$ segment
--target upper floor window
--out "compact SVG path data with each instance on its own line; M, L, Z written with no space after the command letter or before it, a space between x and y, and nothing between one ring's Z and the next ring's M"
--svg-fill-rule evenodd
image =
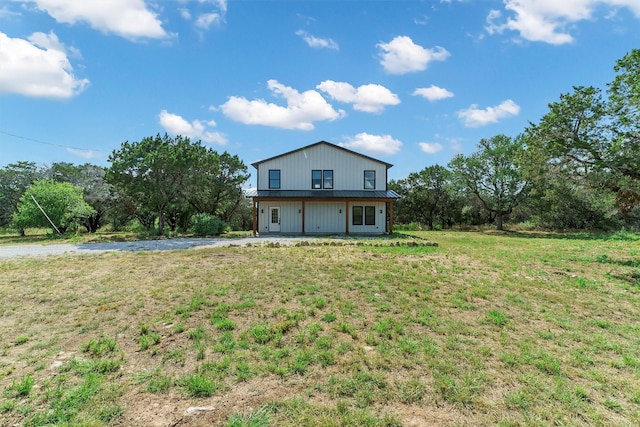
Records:
M333 170L324 170L323 173L323 188L326 189L333 189Z
M374 189L376 188L376 184L375 179L376 181L376 171L374 170L365 170L364 173L364 189Z
M281 181L280 170L269 170L269 189L280 189L281 187Z
M322 187L322 171L320 170L312 170L312 189L321 189Z
M312 170L312 189L333 189L333 170Z

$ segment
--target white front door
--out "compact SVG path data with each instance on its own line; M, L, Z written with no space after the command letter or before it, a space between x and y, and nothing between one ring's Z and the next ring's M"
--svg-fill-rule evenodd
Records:
M281 219L280 216L280 208L278 207L270 207L269 212L269 232L280 232L281 227L280 226Z

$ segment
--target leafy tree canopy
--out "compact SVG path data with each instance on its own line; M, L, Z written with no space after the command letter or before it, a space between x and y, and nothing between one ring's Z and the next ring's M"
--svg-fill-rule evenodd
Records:
M559 101L549 104L549 112L543 116L538 124L532 124L527 130L531 164L541 164L545 162L558 165L571 177L587 177L594 188L605 187L614 192L620 212L625 216L640 203L640 50L634 50L616 63L614 70L617 74L605 94L599 89L592 87L576 86L571 93L562 94Z
M69 227L90 216L94 211L92 207L85 202L82 196L82 188L74 186L69 183L59 183L52 180L40 180L33 183L22 196L19 202L17 210L13 216L13 223L17 228L36 227L50 227L54 229L53 225L61 232L65 232Z
M183 223L196 213L206 213L220 217L224 220L234 212L241 199L240 186L248 178L247 169L237 156L232 156L225 152L221 155L203 146L200 141L193 142L179 135L173 138L166 134L162 136L158 134L154 137L148 137L133 143L125 142L120 149L113 152L109 158L111 165L106 174L106 180L113 186L120 197L135 204L139 218L148 218L148 212L155 212L158 223L158 234L163 234L166 220L173 226L182 219Z
M422 171L412 173L405 179L390 184L403 197L398 203L398 215L428 225L429 229L433 229L435 220L439 218L442 222L443 229L448 219L448 211L452 204L451 171L440 165L425 167Z
M71 163L61 162L52 164L45 173L45 176L57 182L66 182L79 187L83 188L83 199L94 209L94 213L89 217L81 219L82 225L90 232L96 232L103 224L104 218L110 210L114 208L113 199L109 186L104 179L105 173L105 168L87 163L80 165L75 165Z
M34 162L21 161L16 163L9 164L0 170L0 226L4 226L11 223L13 214L16 210L22 196L32 183L41 177L42 173Z
M502 230L504 217L512 212L514 208L523 200L527 193L529 187L522 174L517 162L523 149L523 137L518 137L514 139L504 135L498 135L488 139L482 139L478 145L479 150L469 156L459 154L454 157L449 165L454 175L454 180L474 194L482 204L485 209L496 215L496 225L498 230Z

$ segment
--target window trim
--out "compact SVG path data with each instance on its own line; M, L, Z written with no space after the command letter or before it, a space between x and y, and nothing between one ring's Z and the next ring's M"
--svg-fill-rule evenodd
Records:
M364 209L364 225L369 226L375 226L376 224L376 206L365 206ZM368 221L372 219L372 222Z
M325 189L333 189L334 187L334 175L333 170L323 170L322 173L322 188ZM327 177L327 173L330 172L330 179L329 177L330 182L330 186L326 185L328 179Z
M334 189L334 173L333 175L334 170L313 169L311 172L311 190L330 189ZM327 181L330 181L330 185L326 185ZM315 177L316 172L318 174L318 178ZM330 173L330 180L327 174Z
M365 190L375 190L376 188L376 171L374 170L365 170L364 173L364 183L363 185ZM372 179L367 177L368 173L372 173ZM372 183L372 186L367 186L367 183Z
M271 189L280 189L281 187L281 170L279 169L269 169L268 172L268 188ZM273 173L277 172L277 185L278 186L272 185L276 180L275 178L272 178L272 171Z
M355 226L360 226L364 225L364 206L360 205L356 205L352 206L352 225ZM356 214L356 210L360 210L359 214Z
M312 190L321 189L322 189L322 170L312 170L311 177L312 180L311 185ZM315 175L317 173L318 177L316 179Z
M374 205L352 205L352 220L351 222L353 226L376 226L376 211L377 207Z

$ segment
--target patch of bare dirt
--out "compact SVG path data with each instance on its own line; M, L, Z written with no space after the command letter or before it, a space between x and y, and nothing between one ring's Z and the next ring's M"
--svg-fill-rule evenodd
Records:
M119 424L123 426L168 427L181 426L198 427L223 425L233 413L249 413L257 409L264 404L271 401L281 401L297 396L296 387L290 384L286 384L275 378L270 377L254 379L250 381L236 384L231 390L222 395L217 395L204 399L191 399L170 393L162 394L154 394L134 392L126 396L123 400L129 402L126 411Z

